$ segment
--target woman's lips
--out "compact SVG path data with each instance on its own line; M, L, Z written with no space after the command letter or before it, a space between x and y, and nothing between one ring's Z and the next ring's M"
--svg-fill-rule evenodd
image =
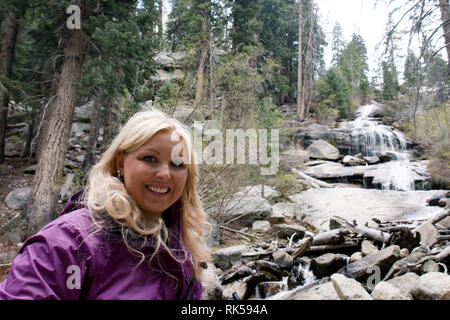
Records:
M170 188L169 187L159 186L153 186L147 185L146 187L149 192L153 195L159 197L164 197L170 192Z

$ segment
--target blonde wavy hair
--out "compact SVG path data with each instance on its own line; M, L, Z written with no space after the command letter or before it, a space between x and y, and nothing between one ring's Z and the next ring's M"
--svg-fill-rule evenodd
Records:
M173 130L182 136L185 149L188 153L187 158L191 160L186 164L188 173L184 189L180 198L182 210L181 225L181 236L183 243L187 248L192 256L194 270L197 278L201 279L202 270L200 262L209 262L211 252L206 244L205 231L210 227L197 191L198 177L198 168L194 161L193 145L189 129L182 124L176 119L170 117L160 111L148 111L137 113L131 117L112 142L99 161L91 170L88 175L88 185L84 196L88 209L92 212L106 212L117 223L122 227L122 236L128 248L139 253L128 244L126 232L131 230L141 236L150 236L156 243L155 251L150 260L150 262L162 246L176 260L170 249L166 246L165 241L168 236L168 230L162 218L150 222L146 219L134 200L127 192L124 184L117 176L116 157L120 151L131 152L141 146L157 133L162 130ZM140 253L142 260L146 257Z

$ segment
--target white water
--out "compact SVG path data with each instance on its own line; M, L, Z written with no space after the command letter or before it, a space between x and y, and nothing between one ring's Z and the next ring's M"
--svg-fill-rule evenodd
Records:
M375 101L371 104L362 106L356 111L357 117L354 121L341 123L341 127L346 127L352 129L351 138L352 136L352 154L362 153L365 156L388 156L393 160L391 165L381 181L382 189L389 190L399 190L406 191L415 189L413 178L415 174L408 165L409 161L413 159L412 155L407 149L406 136L400 131L383 124L378 120L369 116L380 107Z
M283 300L285 296L290 294L291 292L296 291L312 283L317 280L315 276L311 270L310 271L310 266L308 263L305 267L301 263L299 266L298 272L303 274L303 276L305 280L303 284L294 288L290 290L285 290L278 293L272 296L268 297L269 300ZM287 284L287 278L283 279L285 284Z
M406 147L406 142L405 135L400 131L380 123L380 121L369 116L379 107L377 103L373 102L372 104L366 105L359 107L356 113L358 117L353 121L344 124L353 128L351 136L352 136L353 154L362 152L364 156L372 156L389 155L395 160L408 160L412 159L412 155L408 151Z

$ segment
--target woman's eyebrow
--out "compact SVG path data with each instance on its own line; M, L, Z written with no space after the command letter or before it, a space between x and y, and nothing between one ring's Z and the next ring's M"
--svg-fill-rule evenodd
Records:
M152 151L158 154L160 154L160 152L154 149L147 147L145 147L141 150L144 151Z

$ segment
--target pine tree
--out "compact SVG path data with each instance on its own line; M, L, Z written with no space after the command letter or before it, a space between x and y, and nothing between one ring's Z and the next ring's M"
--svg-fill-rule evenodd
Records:
M332 59L331 63L334 67L335 66L339 65L342 54L346 45L344 40L343 39L342 29L340 23L336 21L332 31L332 41L331 45L332 55Z

